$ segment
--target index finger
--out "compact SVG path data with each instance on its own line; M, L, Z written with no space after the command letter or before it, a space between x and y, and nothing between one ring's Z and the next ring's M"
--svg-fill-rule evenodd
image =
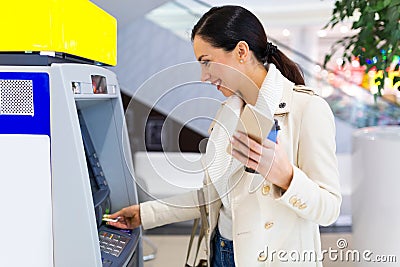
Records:
M122 212L122 210L119 211L112 214L105 214L104 217L114 219L122 215L123 215Z
M107 226L108 225L122 229L128 229L128 227L125 223L117 222L107 222Z
M235 138L245 145L251 150L259 154L263 153L262 152L262 144L260 144L245 133L240 131L239 131L234 134L234 138Z

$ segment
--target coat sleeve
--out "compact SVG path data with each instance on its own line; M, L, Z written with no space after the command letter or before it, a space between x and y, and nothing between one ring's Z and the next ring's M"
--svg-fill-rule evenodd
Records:
M193 190L186 193L163 199L159 199L145 202L140 204L140 213L142 226L145 230L164 225L172 223L185 221L200 218L199 200L197 190ZM215 189L208 179L207 172L205 171L202 188L205 200L210 198L209 194L215 192ZM208 208L206 203L201 203L206 205L206 209Z
M289 187L283 195L277 199L277 200L293 210L302 218L313 221L324 226L331 224L336 221L339 215L342 198L340 193L339 176L336 155L335 130L334 118L331 110L326 101L316 95L311 97L302 115L299 137L297 163L293 166L294 170L293 178Z
M160 200L148 201L140 204L140 213L142 225L145 230L164 225L176 222L179 222L194 219L200 217L200 212L198 204L197 190L194 190L187 193Z

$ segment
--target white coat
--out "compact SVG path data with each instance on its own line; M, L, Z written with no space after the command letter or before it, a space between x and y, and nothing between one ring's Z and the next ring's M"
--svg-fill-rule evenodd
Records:
M294 174L289 188L284 192L278 187L268 182L253 194L249 193L249 184L252 176L257 175L245 172L240 167L231 177L232 181L238 183L230 194L233 225L234 258L237 267L264 266L322 266L321 249L319 225L325 226L333 223L339 215L341 200L336 155L334 118L329 106L324 100L305 87L295 86L290 82L285 80L282 99L278 109L275 113L275 117L279 122L281 129L278 134L280 143L284 146L289 159L293 163ZM140 212L143 229L147 229L170 223L188 220L200 217L199 207L195 207L198 203L197 193L195 191L170 198L164 201L151 201L140 204ZM209 179L206 175L204 190L206 200L215 200L207 205L210 229L206 233L207 249L207 255L211 255L210 244L213 231L217 225L219 213L222 204L218 198L218 194ZM216 117L220 122L225 118Z

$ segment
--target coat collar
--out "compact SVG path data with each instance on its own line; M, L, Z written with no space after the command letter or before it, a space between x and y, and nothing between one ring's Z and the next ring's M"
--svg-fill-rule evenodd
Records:
M293 93L294 83L285 78L284 77L282 97L280 102L274 114L276 115L280 115L291 112L290 111L290 107L291 107Z

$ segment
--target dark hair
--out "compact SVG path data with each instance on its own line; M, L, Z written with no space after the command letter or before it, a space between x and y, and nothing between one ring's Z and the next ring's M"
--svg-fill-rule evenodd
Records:
M239 41L245 41L259 62L264 63L273 63L282 74L288 79L298 85L305 85L302 73L297 64L292 61L283 53L278 49L273 49L272 54L267 38L265 31L261 23L255 15L243 7L227 5L229 6L214 7L204 14L193 28L191 36L192 42L196 35L201 36L206 41L216 48L221 48L229 52L233 50Z

